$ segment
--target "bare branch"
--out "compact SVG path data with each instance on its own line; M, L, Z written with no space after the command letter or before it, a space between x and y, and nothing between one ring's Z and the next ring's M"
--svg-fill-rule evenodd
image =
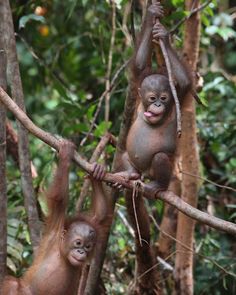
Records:
M116 4L114 0L111 0L112 12L112 29L109 52L108 57L108 62L107 66L106 79L105 88L107 91L106 95L105 96L105 121L107 122L109 121L110 107L110 99L111 95L110 91L108 91L110 88L110 80L112 65L113 53L115 40L116 26Z
M0 102L0 226L0 238L1 236L0 243L0 287L6 273L7 247L7 193L6 170L6 110L4 105ZM6 55L4 49L2 49L3 43L4 45L3 38L2 25L1 27L0 42L1 46L0 51L0 85L6 89L7 85L6 78ZM2 5L0 5L0 14L1 18L5 16L1 14L5 12L2 8Z
M106 146L109 142L109 141L114 140L111 134L110 133L106 133L101 139L93 153L91 157L89 162L92 163L96 162L99 158L103 152ZM83 183L78 201L76 205L76 209L79 213L82 209L83 204L85 199L87 195L90 184L90 180L89 179L85 179L85 180Z
M93 120L91 124L90 128L85 138L82 140L80 145L82 146L87 140L95 125L95 123L97 119L99 113L101 109L102 103L107 93L110 93L113 89L115 85L115 83L121 72L125 69L129 62L129 60L127 60L117 71L114 76L110 84L110 88L104 91L98 100L99 100L96 111L94 115Z
M232 187L223 185L221 185L208 179L195 174L190 173L185 171L182 171L180 170L181 173L192 177L200 179L206 182L208 182L214 185L215 186L229 190L236 192L236 189Z
M177 92L175 87L174 82L171 65L170 62L166 48L164 43L163 40L159 39L159 42L160 46L165 62L167 70L169 82L172 94L175 102L176 110L177 131L177 134L180 138L181 134L181 115L179 99L178 100ZM152 3L156 3L158 1L156 0L152 0ZM155 40L152 41L157 44L159 43ZM158 19L155 21L159 23L159 19Z
M225 273L234 277L235 278L236 278L236 274L235 274L231 272L227 271L227 269L223 267L213 259L207 256L201 254L196 251L195 251L187 245L183 243L179 240L174 237L165 231L162 230L156 221L153 215L149 214L151 215L149 215L157 229L162 233L179 244L188 251L193 253L193 254L203 258L209 261L213 264L215 265L221 270Z
M193 15L198 12L206 8L206 7L213 1L209 0L207 1L200 6L196 8L191 10L188 15L179 21L175 26L175 27L170 30L170 34L174 34L181 25Z
M159 199L170 204L189 217L203 223L208 225L218 230L224 231L231 234L236 235L236 226L235 224L210 215L195 208L185 202L179 197L170 191L163 191L156 193L150 193L144 183L139 190L143 196L149 199ZM44 131L35 125L28 117L15 103L0 86L0 101L11 111L27 130L40 139L52 147L58 150L60 145L60 140L54 136L49 133ZM127 181L121 176L109 173L105 173L104 181L110 183L120 183L123 187L133 191L136 181ZM92 172L93 165L89 163L84 159L75 151L73 159L80 167L86 171L91 174Z
M30 154L29 148L28 133L19 122L17 122L18 132L18 141L19 139L18 150L21 176L22 190L24 197L24 202L27 215L30 236L34 251L37 247L40 239L40 225L38 213L36 203L36 199L35 192L33 187L33 183L31 171ZM17 54L13 20L11 11L10 2L11 1L7 0L3 1L5 8L5 13L6 17L4 18L6 23L5 34L5 44L7 56L7 70L9 77L10 87L13 99L16 101L19 106L23 111L25 110L24 101L24 96Z

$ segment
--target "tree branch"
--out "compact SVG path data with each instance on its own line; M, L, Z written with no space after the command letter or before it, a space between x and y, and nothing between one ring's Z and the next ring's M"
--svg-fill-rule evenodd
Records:
M202 10L209 5L212 1L213 0L209 0L207 1L200 6L196 8L191 10L188 15L179 21L175 26L175 27L170 30L170 34L174 34L181 25L193 15L198 12Z
M97 161L103 152L106 146L109 142L113 140L114 141L113 135L107 132L101 139L94 151L89 161L91 163L93 163ZM90 181L89 179L85 179L82 186L79 198L76 205L76 211L79 212L82 210L82 207L85 199L88 193L88 190L90 185Z
M6 273L7 247L7 192L6 169L6 110L4 105L0 102L0 225L1 223L0 230L0 237L1 235L0 244L0 290L1 286L3 280ZM7 88L6 75L6 54L2 46L4 46L4 42L3 33L1 27L0 41L1 39L0 45L1 43L0 54L0 85L6 89ZM2 5L0 5L0 16L4 18L3 12Z
M110 84L110 85L109 89L106 89L102 94L98 100L99 100L96 111L93 118L90 128L85 138L82 140L80 145L82 146L87 140L95 125L95 123L97 119L99 113L101 109L102 103L107 94L111 92L113 89L115 85L115 83L121 72L125 69L128 64L130 60L127 60L117 71L114 76Z
M38 245L40 238L40 225L36 202L36 198L33 183L31 171L30 154L29 148L28 133L19 122L17 122L18 132L18 150L20 169L21 176L22 190L24 198L24 203L27 214L27 220L29 228L30 236L33 248L36 249ZM8 74L10 87L13 99L14 99L22 110L25 110L23 89L20 72L16 48L16 43L14 31L14 27L10 4L10 0L6 0L1 2L4 3L4 9L5 15L4 20L6 29L4 33L5 35L5 48L7 56L7 72Z
M168 203L176 208L184 214L198 221L208 225L218 230L224 231L230 234L236 235L236 226L235 224L210 215L195 208L185 202L179 197L170 191L164 191L156 193L150 193L143 183L139 190L143 196L149 199L159 199L164 201ZM28 131L52 147L58 150L60 145L60 139L58 139L50 133L44 131L34 124L29 118L16 104L0 86L0 101L5 105L7 109L11 111L15 116ZM134 189L135 181L127 181L121 176L109 173L105 174L104 181L110 183L119 183L125 188L130 190ZM73 158L76 164L77 164L83 169L87 172L91 174L92 172L93 165L89 163L84 159L75 151Z

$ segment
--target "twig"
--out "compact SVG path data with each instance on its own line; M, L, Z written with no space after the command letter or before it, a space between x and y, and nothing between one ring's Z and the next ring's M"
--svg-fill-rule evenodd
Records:
M212 216L193 207L184 201L179 197L170 191L163 191L156 193L150 193L146 185L142 184L141 188L138 189L141 194L145 197L149 199L159 199L170 204L189 217L203 223L208 225L218 230L224 231L230 234L236 235L236 226L234 223L223 220L214 216ZM49 133L44 131L34 124L28 117L16 104L0 86L0 101L11 111L27 130L58 151L60 144L60 140L54 136ZM106 174L103 181L110 183L119 183L125 188L132 190L136 181L127 181L121 176L115 174L107 173ZM93 165L89 163L84 159L75 151L73 158L74 161L83 169L90 174L92 173Z
M0 225L1 223L0 230L0 238L1 236L0 243L0 288L1 290L1 285L4 278L6 274L7 247L7 192L6 169L6 110L4 105L0 102ZM4 49L2 49L4 45L4 35L3 31L5 26L1 24L0 33L0 41L1 39L0 46L1 46L0 53L0 85L5 89L7 88L6 73L6 62L7 64L6 54ZM0 15L1 19L4 18L4 9L2 9L2 5L0 5Z
M218 187L230 190L236 192L236 189L229 186L221 185L206 178L200 177L202 176L197 175L184 171L180 170L180 173L193 177L200 179L206 182L208 182Z
M148 269L139 276L138 277L137 279L139 280L148 273L154 269L159 265L162 263L158 261L158 262L154 264L151 268ZM173 252L168 256L164 259L166 261L176 254L178 252L177 250Z
M21 176L22 190L24 198L24 204L27 214L27 218L32 245L35 251L40 241L40 230L41 225L39 219L37 208L36 199L33 183L31 171L30 155L29 146L28 133L22 125L17 121L18 133L18 149L20 168ZM15 100L18 105L23 111L25 110L23 89L20 72L19 65L16 48L16 42L14 32L14 27L10 4L9 0L3 2L5 6L5 20L6 24L5 35L5 42L7 57L7 67L10 87L13 99Z
M118 209L117 212L117 213L123 222L124 224L127 228L130 234L134 239L135 235L135 234L133 229L130 225L127 219L124 215L122 211Z
M116 26L116 4L114 0L111 0L112 12L112 30L110 44L109 52L108 57L108 61L106 77L106 81L105 88L107 91L106 95L105 96L105 121L107 122L109 121L110 107L110 95L111 97L110 91L108 91L110 88L110 79L112 66L113 52L115 40Z
M177 129L177 134L180 138L181 134L181 116L180 105L176 90L174 83L171 66L166 48L164 43L162 39L159 39L160 49L161 47L162 52L166 65L168 76L170 86L173 97L175 102L176 107L176 111ZM156 0L152 0L152 3L156 3L158 1ZM159 43L155 40L152 41L157 44ZM159 19L157 19L156 22L159 22Z
M74 91L71 90L68 84L59 74L58 71L54 70L50 64L46 63L44 59L43 58L39 56L39 54L34 51L34 49L23 36L17 33L15 33L16 37L18 37L24 44L32 56L38 63L38 64L46 69L50 69L49 70L52 76L61 86L64 89L72 95L78 95L78 93Z
M136 39L134 24L134 11L135 9L134 4L135 0L131 0L131 7L130 18L131 30L131 34L133 41L134 45L136 41Z
M135 202L135 198L139 197L138 196L138 190L139 182L137 181L135 181L135 185L133 189L132 196L133 211L134 211L135 222L137 230L140 246L142 247L142 239L140 229L139 223L137 215L136 207Z
M110 133L106 133L101 139L94 151L91 157L89 162L92 163L96 162L99 158L107 145L111 139L111 135ZM82 187L78 201L76 205L76 211L79 212L82 210L82 207L85 199L87 195L90 183L90 181L89 179L85 179L85 180Z
M224 272L236 278L236 274L229 272L223 267L214 260L213 259L202 254L196 252L191 248L186 245L171 235L167 233L168 232L162 230L158 224L153 216L153 215L149 214L151 215L149 215L152 220L154 224L161 233L162 233L179 244L184 248L189 251L193 253L193 254L205 259L211 262Z
M80 145L83 146L84 144L87 140L95 125L95 123L97 119L99 113L102 105L102 103L106 94L112 91L115 85L115 83L121 72L125 69L128 64L130 60L127 60L117 71L114 76L110 84L110 88L104 91L98 100L99 100L97 107L97 109L95 113L89 130L85 138L82 140Z
M202 10L209 5L212 1L213 0L209 0L207 1L200 6L196 8L191 10L189 14L178 22L173 29L170 30L170 34L174 34L181 25L193 15L198 12Z

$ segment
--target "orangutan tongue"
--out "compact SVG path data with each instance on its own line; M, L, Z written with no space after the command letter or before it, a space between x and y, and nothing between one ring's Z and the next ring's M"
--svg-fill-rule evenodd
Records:
M144 112L144 115L149 118L153 116L154 116L156 115L150 112Z

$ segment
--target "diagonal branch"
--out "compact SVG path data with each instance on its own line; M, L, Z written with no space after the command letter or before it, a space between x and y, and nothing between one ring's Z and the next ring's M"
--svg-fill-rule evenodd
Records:
M159 199L170 204L189 217L216 229L219 230L224 231L230 234L236 235L236 226L235 224L210 215L195 208L185 202L179 197L170 191L163 191L156 193L154 192L150 193L144 183L142 186L139 190L143 196L149 199ZM15 116L28 131L52 147L58 150L60 145L60 139L58 139L53 135L41 129L32 122L29 118L16 104L0 86L0 101L5 105L7 109L11 111ZM121 176L115 174L107 173L105 174L104 181L108 183L119 183L125 188L131 190L135 187L135 181L127 181ZM93 165L89 163L84 159L75 151L73 158L74 162L87 172L91 174L92 172Z
M101 109L102 103L107 94L111 92L115 86L115 83L121 72L125 69L128 64L130 60L127 60L117 71L114 76L110 84L109 88L104 91L98 100L100 102L98 102L96 111L93 117L92 124L91 122L90 128L85 138L82 140L80 145L83 146L83 145L87 140L93 129L98 116Z
M174 34L181 25L193 15L198 12L206 8L212 1L213 0L209 0L207 1L200 6L196 8L191 10L187 16L183 18L170 30L170 34Z
M93 163L97 161L103 152L107 144L115 140L112 134L108 132L101 138L101 139L97 146L96 147L89 161L91 163ZM89 179L85 179L82 186L79 198L76 205L76 211L79 212L82 210L83 204L86 197L88 193L89 188L91 183Z

